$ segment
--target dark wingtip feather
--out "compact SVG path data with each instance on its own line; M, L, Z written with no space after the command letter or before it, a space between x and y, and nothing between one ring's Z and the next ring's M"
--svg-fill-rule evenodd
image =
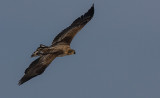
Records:
M89 13L92 18L94 14L94 3L93 3L91 8L89 9L87 13Z
M84 17L88 17L89 15L91 19L92 18L94 14L94 3L89 10L82 16Z
M18 84L19 86L23 84L24 82L22 79L18 81L20 82Z
M26 75L24 75L19 81L18 85L20 86L21 85L29 80L35 76L30 76L30 77Z
M18 85L20 86L21 85L28 80L26 79L25 74L21 79L21 81L20 79Z
M84 25L88 23L92 18L94 14L94 3L89 10L83 15L75 20L71 25L72 26L80 25Z

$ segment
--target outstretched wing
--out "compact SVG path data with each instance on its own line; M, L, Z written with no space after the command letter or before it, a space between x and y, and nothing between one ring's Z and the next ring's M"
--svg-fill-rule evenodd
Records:
M70 45L71 42L73 38L77 33L79 31L91 20L94 14L94 3L92 6L88 11L89 12L87 12L83 15L75 20L70 26L65 29L60 33L56 36L52 43L52 45L59 43L65 43Z
M37 59L31 63L29 67L25 70L25 74L21 79L19 82L19 86L20 85L34 77L43 73L48 66L57 56L56 54L49 54L42 56Z

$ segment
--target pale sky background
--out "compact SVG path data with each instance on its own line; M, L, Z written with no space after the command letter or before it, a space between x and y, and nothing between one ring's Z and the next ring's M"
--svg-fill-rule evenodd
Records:
M160 98L160 0L0 0L0 66L0 98ZM95 14L93 18L76 36L72 42L71 47L76 50L76 55L56 58L45 71L42 75L34 78L20 86L18 84L19 79L24 75L24 71L35 58L30 58L30 56L40 44L50 45L53 39L57 34L68 26L77 18L86 12L91 7L94 2L95 6Z

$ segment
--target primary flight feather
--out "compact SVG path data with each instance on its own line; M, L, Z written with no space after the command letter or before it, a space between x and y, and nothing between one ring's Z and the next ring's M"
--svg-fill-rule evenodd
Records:
M43 73L50 63L57 57L63 57L63 56L75 54L75 50L74 50L70 48L70 44L75 35L91 20L94 14L94 3L91 8L83 15L75 20L72 24L57 35L54 39L51 46L46 46L41 44L37 49L31 56L32 57L39 56L39 58L38 58L31 63L29 67L25 70L25 75L20 79L19 84L20 85L34 77Z

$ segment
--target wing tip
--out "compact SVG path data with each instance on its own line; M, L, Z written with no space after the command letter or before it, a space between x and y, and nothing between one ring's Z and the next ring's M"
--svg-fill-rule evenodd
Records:
M20 80L18 84L19 86L23 84Z
M18 84L19 86L23 84L25 82L22 82L22 78L21 81L20 79Z
M18 85L20 86L21 85L29 80L35 76L29 76L25 74L19 81Z
M91 7L86 14L87 17L88 15L92 17L91 18L93 17L94 13L94 2ZM84 16L85 16L85 15L84 14Z
M92 8L94 8L94 2L91 7Z
M26 79L23 78L25 78L25 74L19 81L18 85L20 86L21 85L25 82L26 82Z

